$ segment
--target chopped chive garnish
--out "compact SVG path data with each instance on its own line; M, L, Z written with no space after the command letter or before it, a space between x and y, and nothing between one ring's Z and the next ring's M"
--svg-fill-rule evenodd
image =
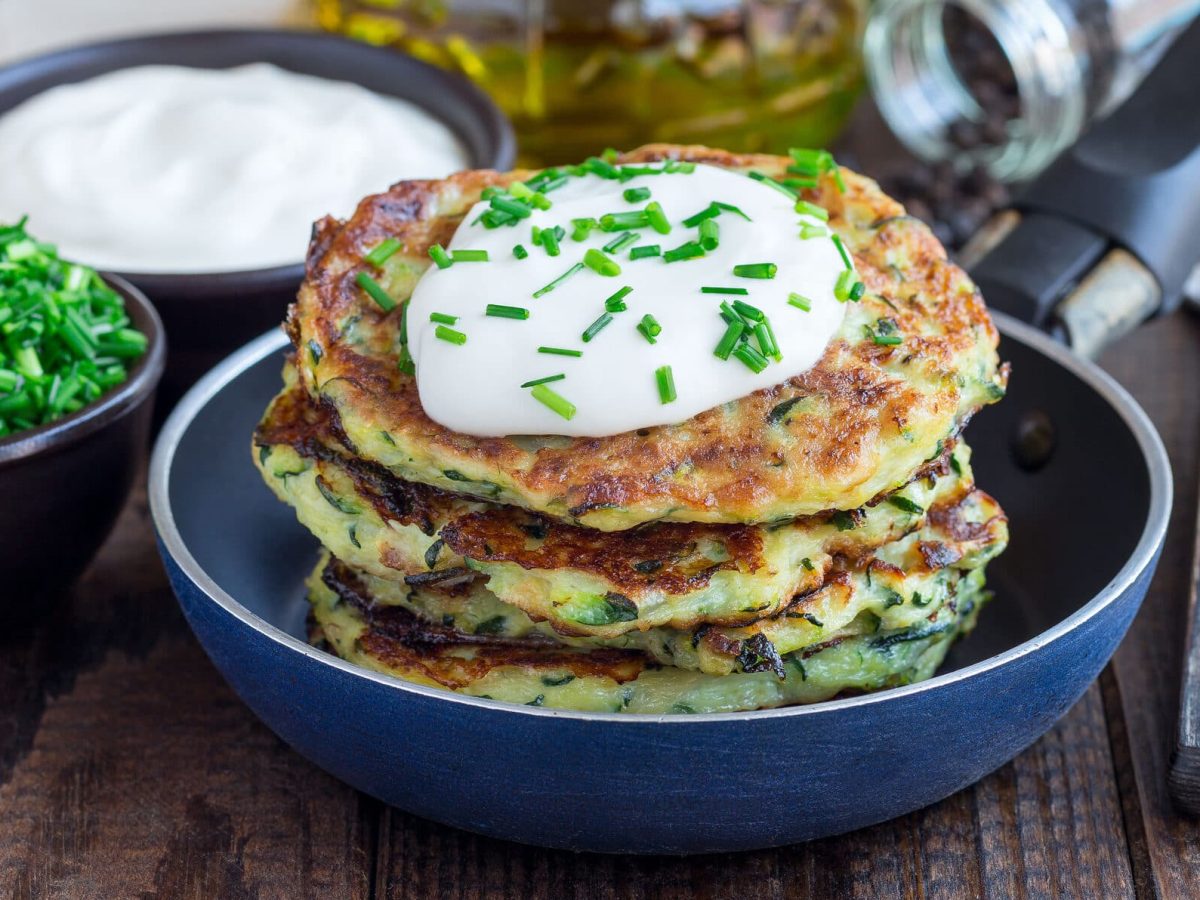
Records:
M555 229L549 228L541 230L540 237L540 241L547 254L552 257L556 257L560 254L559 239Z
M565 379L566 375L561 373L527 381L521 384L520 388L528 388Z
M645 245L634 247L630 250L629 257L632 260L650 257L658 257L661 253L661 249L660 245L655 244L653 245Z
M78 411L127 379L126 362L144 354L150 341L131 327L124 300L93 269L60 259L54 246L35 240L25 232L25 217L13 224L0 227L0 437L43 425ZM324 350L314 341L308 341L308 353L314 364L319 362Z
M748 215L737 206L717 201L713 204L722 210L734 213L740 216L747 221L752 221Z
M601 216L599 222L601 230L610 232L635 228L643 228L648 226L650 222L648 215L645 211L622 212L608 213Z
M693 172L695 168L695 162L671 160L664 164L663 171L667 173L676 173L689 174Z
M910 514L919 515L924 513L924 508L912 500L906 497L898 495L893 495L886 498L890 504L903 511Z
M799 235L802 240L807 240L820 237L825 237L829 236L829 230L823 226L815 226L808 223L802 223L800 230Z
M623 196L626 201L631 203L640 202L649 199L651 195L651 189L644 187L628 188L623 192Z
M584 255L583 264L597 273L606 277L613 277L622 273L619 265L601 251L595 248L589 248Z
M762 353L778 362L782 361L782 354L769 319L765 317L755 328L755 337Z
M381 266L387 260L399 250L402 244L398 239L389 237L384 240L364 256L364 260L371 265L377 267Z
M745 288L735 287L707 286L700 287L701 293L710 294L737 295L748 295L749 291Z
M732 355L742 362L756 374L760 373L767 368L769 364L769 360L755 349L748 343L742 342L732 350Z
M810 179L815 179L820 173L820 168L815 164L793 164L787 166L786 171L792 174L803 176Z
M485 314L490 317L495 317L522 320L528 319L531 313L527 308L495 304L487 304Z
M545 346L538 346L537 352L545 354L565 356L578 358L583 356L582 351L578 350Z
M647 215L650 226L656 231L661 234L666 234L670 232L671 227L667 218L660 204L656 201L651 201L645 208L645 214Z
M706 219L700 223L699 232L699 241L704 250L711 251L717 249L719 242L719 227L717 222L713 219Z
M773 263L755 263L751 264L734 265L733 274L740 277L759 279L773 279L777 271L777 265Z
M528 257L528 251L523 245L519 244L514 246L512 251L514 256L518 259L524 259Z
M444 325L438 325L434 332L437 338L459 346L464 345L467 341L467 335L462 332L449 328Z
M464 249L451 251L451 256L452 262L484 262L489 261L489 255L487 250Z
M836 247L840 255L847 270L853 270L854 266L850 256L840 236L836 233L832 235L832 240Z
M531 241L535 246L539 246L541 243L541 239L542 229L536 225L531 225Z
M754 171L750 171L748 174L750 178L773 188L788 197L794 201L798 198L795 192L772 178L760 172Z
M634 290L631 286L624 286L609 297L604 302L605 309L609 312L618 312L627 310L627 306L624 302L624 298Z
M743 301L739 300L732 304L733 308L739 315L748 320L755 322L761 322L764 318L764 313L757 307Z
M439 269L444 269L449 268L452 264L452 260L450 256L440 244L434 244L428 249L428 254L435 263Z
M846 269L841 272L838 277L834 287L835 298L842 302L847 302L855 279L855 274L851 269Z
M865 284L861 281L857 281L851 288L849 292L848 299L853 302L856 302L860 301L865 292Z
M534 385L531 389L531 395L548 408L566 420L572 419L576 412L576 406L544 384Z
M677 399L676 387L674 383L672 367L667 365L657 369L655 373L656 382L661 403L666 404L672 402Z
M409 376L415 376L415 364L410 355L407 345L402 345L400 349L400 353L397 366L400 371Z
M493 229L505 225L511 225L520 220L515 216L501 210L493 209L489 209L482 214L476 221L481 221L486 228Z
M654 344L657 338L662 331L662 327L652 315L646 314L638 324L637 329L646 339L649 343Z
M698 226L704 221L715 217L720 214L721 208L717 203L713 202L703 209L683 220L681 224L685 227L690 228Z
M739 317L728 323L725 333L714 350L714 355L720 359L727 360L745 329L745 324Z
M638 241L640 236L634 232L626 232L604 245L603 250L607 253L614 254L618 253L626 247Z
M598 222L592 217L571 219L572 229L572 240L579 242L586 240L592 230L598 227Z
M662 254L664 261L669 263L670 262L690 259L704 256L704 248L696 241L689 241Z
M576 274L584 268L583 263L576 263L560 276L541 288L534 292L532 296L536 298L552 291L570 277Z
M519 219L528 218L532 213L532 209L529 204L505 195L497 195L491 197L488 202L492 209L498 210Z
M397 302L369 275L364 272L358 272L355 278L356 283L363 290L375 301L378 306L386 312L390 312L397 306Z
M788 299L788 303L793 306L800 309L805 312L811 312L811 301L807 298L795 292L790 292Z
M555 176L545 181L539 181L535 189L544 194L554 190L564 185L567 181L566 175L556 174Z
M584 169L604 178L611 179L618 179L620 174L616 168L610 163L597 157L590 157L581 165Z
M606 162L611 163L609 164L615 163L620 154L619 151L612 147L606 147L601 153L601 158Z
M602 330L613 321L613 314L606 312L599 317L582 333L581 338L584 343L588 343Z
M818 205L802 199L796 202L795 207L795 212L811 216L822 221L828 221L829 217L828 211L822 207Z
M792 191L796 191L816 188L818 184L818 178L798 178L792 177L781 179L780 183Z
M431 322L448 325L455 325L459 317L438 312L432 312L429 317Z

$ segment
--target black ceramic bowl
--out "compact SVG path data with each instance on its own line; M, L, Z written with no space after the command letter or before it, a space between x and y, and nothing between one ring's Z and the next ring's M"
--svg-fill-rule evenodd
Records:
M358 84L377 93L409 100L446 124L460 139L474 168L510 169L515 156L515 140L509 122L487 97L468 80L396 52L325 34L268 30L223 30L147 36L88 45L26 60L0 71L0 115L25 100L54 86L82 81L108 72L136 66L161 64L216 69L263 61L297 73ZM171 362L161 393L171 401L212 365L246 341L279 324L303 276L303 246L296 247L296 264L249 271L196 274L118 273L150 296L159 310L171 340Z
M119 277L106 276L106 281L121 295L135 327L149 338L148 348L124 382L82 410L49 424L0 439L0 568L8 598L35 598L35 605L9 603L0 613L2 619L31 618L43 600L58 595L80 575L108 535L142 465L149 432L155 391L164 370L165 346L163 326L153 306L141 292Z

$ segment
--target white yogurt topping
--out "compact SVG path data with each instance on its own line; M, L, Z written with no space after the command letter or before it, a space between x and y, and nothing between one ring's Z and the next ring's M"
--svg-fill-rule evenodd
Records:
M205 272L245 270L300 262L314 220L326 214L348 215L361 197L406 178L441 177L469 164L462 146L447 127L411 103L378 95L359 86L291 73L265 63L224 70L161 66L131 68L43 92L0 117L0 221L12 221L27 213L31 231L59 246L62 255L100 268L139 272Z
M831 237L799 238L801 226L821 227L816 217L798 214L788 196L744 175L699 164L692 173L642 175L623 182L587 174L545 195L554 204L513 225L489 229L474 220L490 206L482 201L467 214L447 250L487 250L488 262L456 262L446 269L431 267L416 285L408 313L408 338L423 407L430 417L447 428L473 435L551 434L601 436L675 422L798 375L815 365L842 322L846 306L834 297L834 285L846 267ZM571 219L643 209L649 201L627 202L624 190L648 187L672 224L668 235L640 227L636 246L659 244L664 252L697 238L698 230L681 222L716 201L738 206L752 221L725 210L717 218L720 245L700 258L665 263L661 256L630 260L630 247L611 255L622 273L607 278L586 267L540 298L531 295L622 232L594 231L581 243L571 239ZM756 374L734 356L722 361L713 352L728 327L719 314L721 301L747 301L767 315L783 357ZM576 407L569 421L536 399L521 383L560 373L566 378L545 385ZM586 344L580 336L605 310L605 300L625 285L633 288L623 301L628 306ZM560 224L567 232L557 258L531 243L531 224L546 229ZM452 328L468 337L462 346L437 338L433 312L458 317ZM734 265L776 263L774 279L736 277ZM678 399L662 403L655 370L670 365ZM488 303L529 309L526 321L492 317L485 313ZM645 314L653 315L662 329L653 345L636 329ZM745 288L747 297L701 293L702 286ZM580 358L539 353L539 345L580 350ZM788 302L792 292L811 301L807 313ZM530 252L523 261L512 254L519 242Z

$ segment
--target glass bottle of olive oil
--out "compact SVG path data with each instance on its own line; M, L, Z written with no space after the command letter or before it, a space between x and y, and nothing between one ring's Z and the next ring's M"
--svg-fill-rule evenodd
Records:
M552 165L581 159L606 146L629 148L646 142L701 143L736 151L780 152L791 146L820 146L829 143L850 111L861 84L860 40L865 0L316 0L320 26L378 45L393 46L411 55L464 73L491 94L516 125L523 165Z

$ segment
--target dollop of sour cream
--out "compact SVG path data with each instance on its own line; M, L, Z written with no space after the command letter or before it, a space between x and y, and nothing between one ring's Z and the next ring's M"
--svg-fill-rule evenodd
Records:
M430 267L418 282L408 308L407 332L422 404L430 418L452 430L478 436L553 434L600 437L679 421L805 372L816 363L843 321L846 305L835 297L835 286L847 265L822 220L797 210L793 199L761 181L717 167L697 164L691 172L645 174L624 181L583 174L545 195L553 204L510 226L487 228L478 218L490 208L487 200L474 206L455 233L446 251L486 250L488 261L455 261L448 268ZM721 315L721 302L745 302L767 316L781 355L757 373L734 355L722 360L713 353L729 327ZM634 228L638 242L610 254L601 249L624 232L593 229L583 241L572 240L572 221L644 209L651 200L661 205L671 229L664 235L649 227ZM723 208L716 218L719 245L698 257L668 262L662 255L630 258L631 250L658 243L663 253L698 238L698 227L682 223L714 202L735 206L745 215ZM581 262L589 249L598 251L617 264L621 273L607 277L584 265L541 296L534 294ZM544 229L558 225L566 231L557 257L531 242L531 225ZM625 286L624 307L586 341L583 336L606 312L606 300ZM569 405L547 406L527 382L563 375L543 385ZM735 266L774 263L772 278L738 277ZM504 318L487 315L489 303L528 310L528 318ZM676 398L664 403L660 371L669 366ZM648 314L661 328L652 343L638 326ZM649 188L650 198L629 202L624 191ZM705 293L704 288L732 288L747 293ZM513 251L519 243L529 252L522 260ZM571 356L543 352L546 347L569 351ZM445 329L466 336L462 343Z
M469 165L465 151L451 130L414 104L376 94L359 86L289 72L267 64L253 64L223 71L156 65L127 69L41 92L0 118L0 222L29 215L29 229L59 246L62 255L104 269L138 272L206 272L246 270L300 262L314 220L328 213L347 215L361 197L405 178L440 177Z

